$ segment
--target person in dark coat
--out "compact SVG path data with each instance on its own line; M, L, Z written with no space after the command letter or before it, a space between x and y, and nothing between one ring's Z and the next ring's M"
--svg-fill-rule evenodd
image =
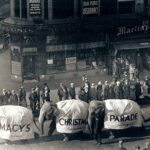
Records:
M141 85L139 79L137 79L135 85L135 91L136 101L138 102L140 97L142 93L141 89Z
M85 93L83 87L81 87L78 94L79 99L86 102L85 99Z
M128 80L125 80L124 87L123 85L123 89L124 93L123 91L124 95L125 100L126 99L130 99L130 85Z
M104 105L100 105L96 110L95 109L93 113L92 111L91 118L91 124L92 122L91 127L91 131L92 137L98 142L96 143L100 145L101 143L102 134L102 130L104 127L105 110L105 106Z
M150 94L150 80L148 76L145 76L145 80L146 84L148 87L148 94Z
M9 96L5 88L4 90L3 88L2 93L0 97L1 101L1 105L7 105L8 103Z
M60 83L60 87L58 89L57 93L59 97L59 99L60 101L65 100L67 100L69 97L67 87L62 83Z
M19 103L20 106L27 107L26 94L26 92L23 86L20 87L22 88L20 88L18 93Z
M12 105L19 105L18 97L16 93L15 94L15 90L12 90L11 93L9 101L9 103L7 104Z
M70 83L69 91L69 95L71 99L76 99L76 93L74 83Z
M115 81L114 81L110 84L109 89L109 94L110 92L109 96L110 94L109 98L111 99L115 99L115 90L114 92L115 88Z
M102 87L103 89L101 81L99 81L97 87L97 92L96 90L97 94L97 100L102 101L103 98L102 95L103 90Z
M29 96L30 103L30 107L33 113L33 115L36 110L36 100L37 100L35 96L35 89L33 87Z
M90 101L90 88L88 84L86 82L83 87L84 91L84 97L86 102L89 103Z
M41 97L42 99L42 103L46 102L45 101L46 98L49 102L50 100L50 89L47 84L46 82L44 85L44 87L42 91Z
M96 91L95 84L93 82L91 85L90 92L89 90L90 94L89 92L90 96L90 100L96 100Z
M104 88L103 87L103 92L104 100L109 99L109 88L108 81L105 81Z
M114 88L116 99L122 99L123 97L122 87L120 81L117 81L116 84L115 88Z
M35 89L35 97L37 104L36 104L39 111L40 109L40 91L39 86L36 86Z

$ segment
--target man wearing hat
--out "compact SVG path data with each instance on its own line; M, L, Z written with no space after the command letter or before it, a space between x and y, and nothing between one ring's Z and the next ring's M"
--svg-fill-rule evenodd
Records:
M74 83L70 83L69 91L69 95L71 99L75 99L76 97L76 95Z
M95 84L93 83L91 84L90 93L90 100L96 100L96 91Z

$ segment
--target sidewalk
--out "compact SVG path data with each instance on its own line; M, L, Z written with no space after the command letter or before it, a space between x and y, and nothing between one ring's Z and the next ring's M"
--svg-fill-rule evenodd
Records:
M60 81L61 82L63 82L68 88L71 82L74 82L76 87L80 87L82 84L82 76L85 74L88 78L91 83L93 83L97 84L99 82L97 81L102 81L103 84L105 80L110 81L112 80L112 76L108 75L106 70L100 69L96 69L98 70L89 70L83 71L69 72L54 74L52 74L50 79L46 81L37 82L27 81L29 82L24 82L23 85L26 90L26 91L30 91L31 88L37 86L35 85L39 85L41 88L45 82L47 83L51 90L54 89L58 89ZM7 90L15 89L17 92L21 85L21 82L12 81L10 78L11 65L10 64L10 54L9 50L7 50L0 54L0 71L1 69L0 76L0 91L4 88ZM143 71L140 76L140 79L144 79L145 74L146 75L150 75L150 73L147 71Z

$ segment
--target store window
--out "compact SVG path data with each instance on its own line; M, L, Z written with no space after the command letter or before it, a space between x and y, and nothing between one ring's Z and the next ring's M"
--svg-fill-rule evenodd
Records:
M129 1L122 0L118 0L118 14L131 14L135 12L135 1L133 0L127 0Z
M15 0L15 17L20 17L20 0Z
M23 0L21 1L22 11L22 18L27 18L27 0Z
M48 0L44 0L44 18L47 19L48 19Z
M20 48L18 47L12 47L11 50L11 60L16 62L20 62L21 61L21 57Z
M65 69L65 53L63 52L49 52L51 53L47 53L47 74L54 72L64 71Z
M62 0L64 1L60 0L53 0L53 18L56 19L57 19L72 18L74 15L74 0Z

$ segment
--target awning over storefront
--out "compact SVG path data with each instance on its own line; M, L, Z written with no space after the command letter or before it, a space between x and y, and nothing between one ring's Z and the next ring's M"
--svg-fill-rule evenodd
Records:
M133 49L147 48L150 48L150 42L141 42L137 43L127 43L117 44L113 44L115 49L120 50Z
M105 47L105 42L103 41L99 41L101 42L95 42L87 43L73 44L58 45L50 45L46 47L46 51L48 52L61 51L69 51L79 49L90 49L102 47Z

